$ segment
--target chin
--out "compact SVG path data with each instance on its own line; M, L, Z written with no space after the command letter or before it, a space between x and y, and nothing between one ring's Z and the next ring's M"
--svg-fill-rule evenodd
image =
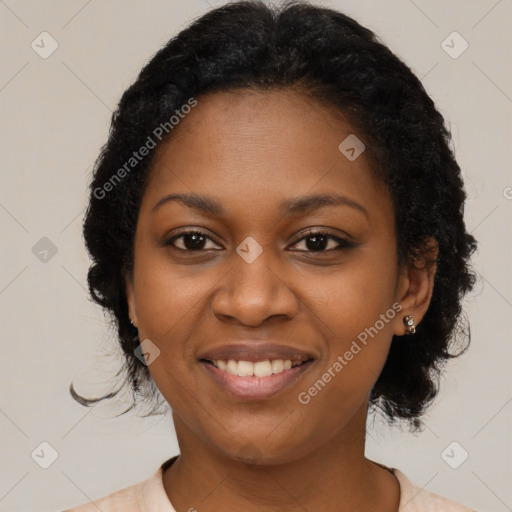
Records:
M313 451L314 447L307 449L307 444L303 441L298 440L292 444L282 439L276 439L271 442L268 438L268 433L262 434L258 441L246 435L239 442L235 448L233 445L233 438L227 442L231 444L223 447L217 446L224 456L232 460L245 464L257 466L262 466L286 464L291 463Z

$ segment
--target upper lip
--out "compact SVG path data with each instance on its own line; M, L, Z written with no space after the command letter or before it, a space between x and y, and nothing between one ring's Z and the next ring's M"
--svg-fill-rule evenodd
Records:
M267 360L290 360L293 362L305 361L311 359L315 359L313 355L301 349L294 347L271 343L244 342L234 344L221 346L207 350L200 355L199 359L212 361L233 359L234 360L253 361L255 362Z

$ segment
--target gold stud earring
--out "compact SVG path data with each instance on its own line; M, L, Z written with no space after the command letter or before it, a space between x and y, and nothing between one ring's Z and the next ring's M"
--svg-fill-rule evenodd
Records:
M406 334L415 334L416 330L416 325L415 327L414 319L412 314L408 315L403 318L403 322L406 327Z

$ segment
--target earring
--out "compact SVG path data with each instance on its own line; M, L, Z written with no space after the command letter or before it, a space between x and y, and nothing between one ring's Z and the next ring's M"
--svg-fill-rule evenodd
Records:
M403 318L403 322L406 327L406 334L414 334L416 331L416 327L414 321L413 315L411 314L409 315L408 315Z

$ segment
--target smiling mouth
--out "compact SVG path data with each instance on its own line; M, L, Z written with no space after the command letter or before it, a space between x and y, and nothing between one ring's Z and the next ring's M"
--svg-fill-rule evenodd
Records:
M313 359L302 360L298 361L293 361L289 359L279 359L259 361L236 360L232 359L226 360L213 360L201 359L201 361L211 365L225 373L242 377L257 377L255 378L267 377L276 374L280 374L284 372L313 361Z

